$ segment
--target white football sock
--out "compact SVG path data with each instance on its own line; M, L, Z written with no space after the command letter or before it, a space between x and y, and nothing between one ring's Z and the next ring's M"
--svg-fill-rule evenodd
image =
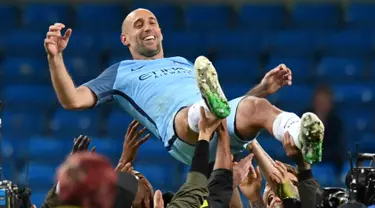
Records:
M274 137L278 140L282 142L285 133L288 132L292 137L294 141L294 142L298 148L301 148L301 146L298 138L300 133L300 130L301 120L296 114L288 112L281 112L276 118L273 123L273 133Z
M199 133L199 129L198 125L200 120L200 107L202 106L208 113L209 111L209 110L204 100L203 99L194 104L189 108L188 115L188 122L190 129L191 129L196 132Z

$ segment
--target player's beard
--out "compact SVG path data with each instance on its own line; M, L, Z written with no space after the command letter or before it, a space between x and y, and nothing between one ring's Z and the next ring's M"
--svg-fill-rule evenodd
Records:
M156 49L152 49L148 48L143 44L139 44L137 48L138 51L140 55L147 57L152 57L160 53L161 49L161 43L158 43Z

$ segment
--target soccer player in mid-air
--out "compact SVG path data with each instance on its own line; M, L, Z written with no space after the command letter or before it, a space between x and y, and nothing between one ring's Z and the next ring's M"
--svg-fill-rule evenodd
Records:
M162 45L163 36L156 17L151 11L144 9L138 9L131 12L124 20L122 26L121 41L123 45L128 47L134 60L125 60L111 66L96 78L78 87L75 86L64 64L62 53L67 46L72 30L68 28L62 37L61 31L66 27L59 22L49 27L44 44L48 57L52 82L58 98L62 106L67 109L87 109L113 100L128 113L137 120L162 141L170 154L183 163L190 164L194 151L194 145L198 137L209 137L213 135L198 135L199 130L198 125L200 117L200 106L204 108L217 118L226 118L227 125L231 140L231 150L233 154L242 151L247 143L257 136L260 130L264 128L274 135L278 140L282 141L285 132L289 132L296 144L302 151L307 162L312 163L321 161L324 126L314 113L305 113L300 119L296 114L282 111L268 102L264 97L275 92L285 85L291 85L291 71L283 64L268 72L262 82L245 95L228 102L221 89L215 68L207 58L201 56L196 59L194 65L182 57L175 57L165 58ZM216 150L217 140L215 135L210 143L210 161L214 160Z

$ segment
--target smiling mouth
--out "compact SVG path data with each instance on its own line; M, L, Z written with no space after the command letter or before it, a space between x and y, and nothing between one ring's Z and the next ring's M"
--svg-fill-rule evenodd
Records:
M142 39L145 41L155 40L157 38L154 36L147 36Z

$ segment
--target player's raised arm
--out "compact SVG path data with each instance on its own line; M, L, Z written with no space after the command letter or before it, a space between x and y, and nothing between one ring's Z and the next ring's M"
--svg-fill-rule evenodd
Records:
M74 84L72 79L68 73L63 61L62 52L67 46L70 37L72 33L72 29L67 29L63 37L60 31L65 28L65 25L60 23L56 23L50 26L44 41L44 46L46 51L48 55L48 59L50 70L52 82L58 98L62 106L67 109L82 109L89 108L95 105L96 101L96 97L94 93L87 87L83 86L76 88Z

